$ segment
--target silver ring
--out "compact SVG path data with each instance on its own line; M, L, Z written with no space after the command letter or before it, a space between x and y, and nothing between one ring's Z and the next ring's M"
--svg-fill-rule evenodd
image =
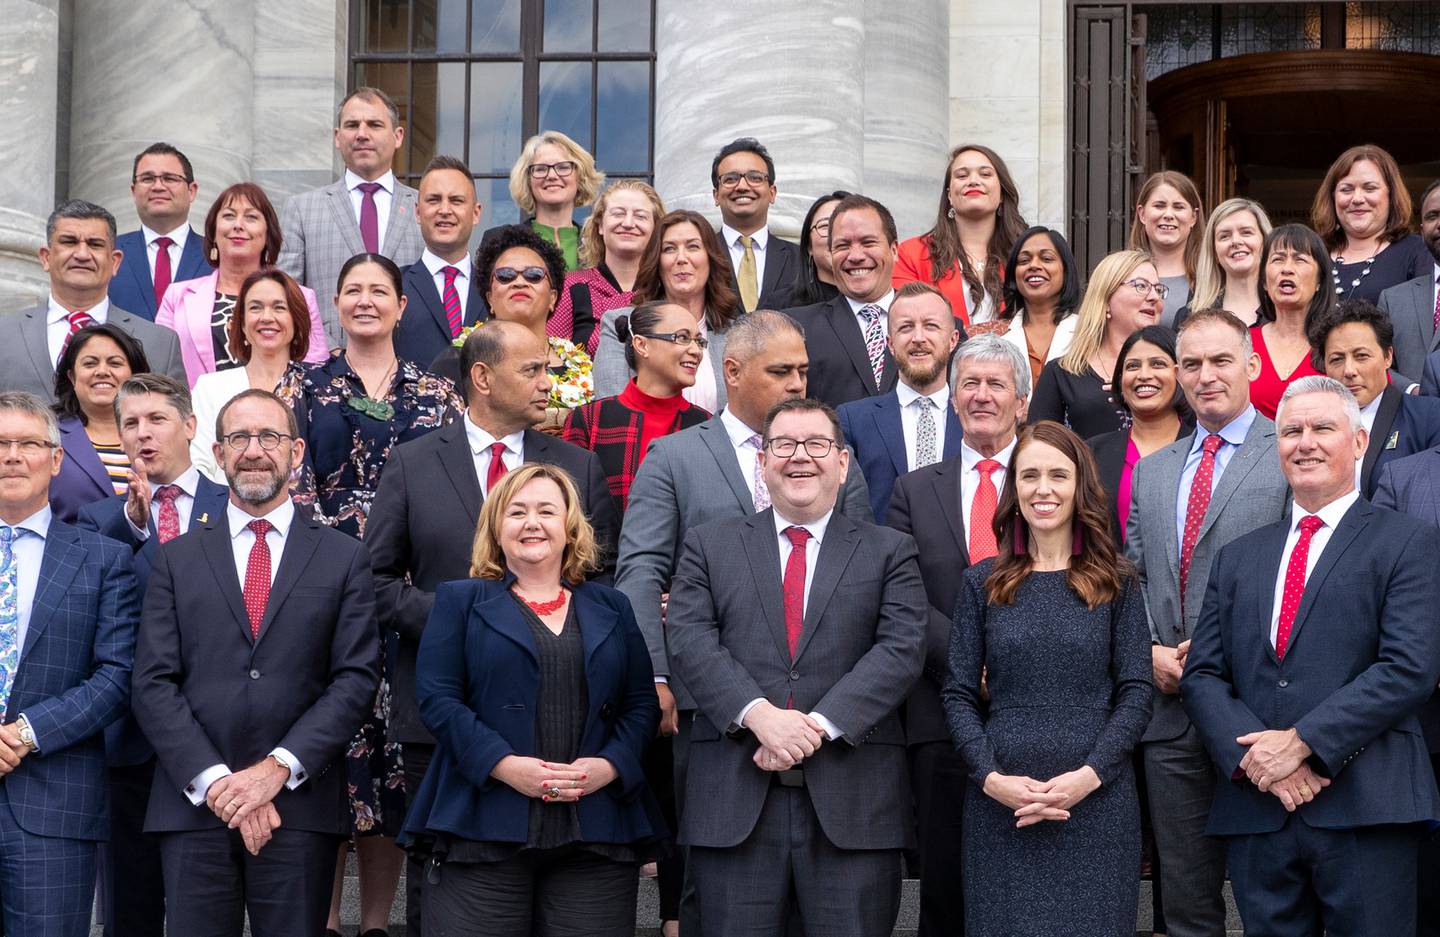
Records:
M553 786L544 789L543 793L552 797L558 797L561 793L561 788Z

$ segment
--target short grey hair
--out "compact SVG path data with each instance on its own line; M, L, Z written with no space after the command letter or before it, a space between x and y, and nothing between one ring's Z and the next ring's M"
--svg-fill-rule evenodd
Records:
M1024 399L1029 397L1031 389L1031 372L1027 355L1005 337L991 333L982 333L966 340L956 351L951 362L949 377L951 392L958 384L961 365L966 360L1005 363L1011 366L1017 397Z
M732 359L743 364L760 351L769 341L789 330L804 340L804 329L795 319L784 313L771 310L757 310L735 320L726 331L724 358Z
M134 375L123 382L117 392L113 404L117 427L121 424L121 404L126 397L150 394L155 394L165 397L167 401L178 413L182 422L190 418L193 413L192 399L188 388L181 382L165 374L149 372L144 372Z
M117 237L117 223L112 213L100 205L80 199L72 199L58 205L48 217L46 228L46 244L52 244L56 227L61 219L101 220L106 222L112 247Z
M51 407L37 395L28 392L11 390L0 392L0 412L16 412L36 418L45 423L49 441L57 447L62 443L57 418Z
M1281 398L1276 413L1276 424L1280 423L1281 414L1287 402L1296 397L1314 393L1324 393L1333 395L1339 399L1353 431L1362 428L1362 424L1357 400L1344 384L1332 378L1325 376L1312 375L1298 379L1287 386Z

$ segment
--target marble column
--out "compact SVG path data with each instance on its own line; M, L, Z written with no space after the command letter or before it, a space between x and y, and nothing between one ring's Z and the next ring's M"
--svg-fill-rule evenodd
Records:
M690 0L658 0L656 44L655 182L668 207L699 210L718 223L710 181L711 160L721 146L739 136L755 136L769 149L776 163L778 198L771 210L771 227L783 236L796 237L805 212L816 195L838 188L863 191L865 179L865 0L810 0L804 3L775 4L769 0L739 0L702 9Z
M255 0L254 114L253 179L264 187L279 210L288 196L333 182L339 171L338 156L332 141L337 107L345 92L348 69L348 3L335 0Z
M192 224L201 223L215 195L228 185L251 177L254 116L254 69L256 0L134 0L121 4L80 0L75 7L70 160L70 195L102 204L115 214L123 231L139 224L129 190L133 157L152 142L165 141L178 147L191 161L201 190L191 213Z
M43 244L45 221L54 205L55 187L57 69L59 17L57 0L0 0L0 89L0 126L5 129L5 172L0 175L0 312L24 307L47 295L48 281L39 264L37 249Z

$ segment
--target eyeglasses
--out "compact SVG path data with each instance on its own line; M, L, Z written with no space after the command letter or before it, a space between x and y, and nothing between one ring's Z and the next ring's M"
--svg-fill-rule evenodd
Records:
M233 450L239 452L245 451L249 446L251 438L258 440L261 448L266 451L273 451L277 449L283 440L294 439L292 435L267 430L256 433L236 432L225 435L223 439L226 445Z
M563 179L572 175L578 166L574 161L562 161L550 164L538 163L529 165L529 173L532 179L543 179L552 169L556 176Z
M507 266L496 268L493 272L493 278L501 284L508 284L512 282L518 277L523 277L529 284L538 284L548 279L548 273L544 268L537 266L528 266L522 269Z
M49 450L57 448L56 444L48 440L28 438L24 439L0 439L0 453L7 454L16 449L24 456L28 458L36 457Z
M799 447L803 446L808 456L813 459L825 458L837 444L835 440L827 437L814 437L803 440L799 440L788 437L777 437L767 441L765 445L772 455L781 458L789 458L793 456Z
M738 185L742 179L753 186L769 185L770 181L768 174L763 172L754 170L743 173L737 172L727 172L719 177L720 187L725 188L732 188Z
M669 342L684 347L693 344L703 351L708 348L710 342L708 338L697 334L693 335L686 332L672 332L670 333L636 333L643 337Z
M136 177L134 182L145 187L152 187L157 181L162 182L168 187L175 188L190 181L183 175L174 173L167 173L159 174L147 172Z
M828 236L831 225L829 218L821 221L815 222L812 226L812 231L824 237Z
M1153 283L1143 278L1136 277L1123 283L1132 287L1136 293L1143 296L1153 289L1158 297L1164 301L1170 291L1169 287L1162 283Z

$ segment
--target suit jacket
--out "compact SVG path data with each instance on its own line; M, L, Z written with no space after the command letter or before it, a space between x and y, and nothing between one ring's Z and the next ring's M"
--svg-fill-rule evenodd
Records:
M125 511L126 498L118 495L85 506L80 511L75 525L81 529L95 531L130 548L139 598L145 595L159 542L154 521L147 523L149 536L143 540L135 538ZM142 764L154 756L154 750L141 731L132 713L127 710L124 717L110 724L105 731L106 762L111 766L130 766ZM211 515L219 516L224 513L228 499L228 488L211 481L202 474L199 478L190 513L189 526L194 527L208 520Z
M655 675L667 679L681 709L693 709L696 705L678 675L672 672L660 610L661 595L669 591L688 529L723 518L744 518L754 514L754 502L720 416L694 427L654 441L630 488L625 522L620 532L616 587L628 597L648 646ZM836 511L854 519L868 522L871 518L865 479L855 468L852 453L851 470L840 490Z
M1179 535L1176 522L1176 506L1182 470L1194 437L1190 435L1140 460L1132 471L1132 500L1127 526L1125 554L1135 563L1143 593L1153 641L1172 648L1193 636L1215 556L1221 546L1258 527L1280 520L1288 508L1288 486L1280 470L1274 423L1257 413L1242 445L1233 453L1214 488L1198 534L1183 600L1179 593ZM1190 724L1185 710L1176 694L1155 693L1153 717L1142 742L1179 738Z
M872 512L877 523L885 523L896 479L909 471L898 394L893 390L883 395L849 402L840 406L837 411L845 439L852 446L869 490ZM944 407L945 432L942 459L958 454L963 430L952 405Z
M483 498L463 420L457 420L422 437L392 448L367 519L366 541L373 562L380 627L399 632L399 649L395 664L389 734L393 741L434 744L416 706L416 655L440 582L469 578L471 550ZM590 452L534 430L526 430L523 443L525 462L556 465L571 474L580 492L582 507L592 526L605 563L602 573L612 573L620 524L619 515L598 459Z
M1360 489L1363 496L1372 499L1380 472L1387 463L1440 445L1440 399L1406 394L1399 388L1390 384L1382 392L1366 451L1361 464Z
M407 299L407 306L393 334L394 347L398 356L426 369L437 355L451 345L452 339L448 318L431 274L422 261L418 259L403 270L403 292ZM471 275L469 294L462 326L469 327L488 318L488 311L479 287Z
M782 596L780 553L771 509L749 517L722 520L689 531L671 592L669 640L676 672L684 679L698 703L690 739L687 803L706 805L681 817L681 841L690 845L724 848L741 844L754 829L771 788L771 775L754 765L755 738L733 722L748 702L762 697L774 705L824 715L841 733L802 764L807 792L826 838L839 849L898 849L913 845L913 812L907 798L895 794L909 789L905 741L898 710L922 670L925 639L925 597L911 537L833 513L818 553L798 647L793 660L788 650Z
M1379 296L1378 307L1389 314L1394 330L1393 348L1394 354L1393 368L1411 382L1419 381L1426 368L1426 359L1440 347L1440 336L1434 328L1435 302L1435 274L1432 266L1425 274L1387 288Z
M137 643L133 710L140 725L160 759L146 817L146 831L167 832L221 828L222 822L203 804L193 806L183 790L202 771L222 763L237 771L258 762L279 745L294 755L306 773L297 788L282 788L273 802L286 828L344 836L352 830L343 755L372 707L379 680L380 646L369 557L364 545L296 510L275 575L258 638L253 640L233 555L228 516L223 509L157 550Z
M116 241L116 248L124 253L120 268L109 284L108 294L111 302L121 308L134 310L141 317L153 321L159 310L143 231L138 229L120 234ZM176 269L172 271L171 283L207 276L213 269L204 256L203 236L191 228L187 237Z
M828 302L786 310L803 328L809 361L808 395L837 408L844 403L890 392L894 388L899 371L889 349L885 349L882 376L877 386L859 324L845 296L838 295Z
M349 258L364 251L364 244L344 177L332 184L293 196L287 201L281 218L283 242L277 264L303 285L310 287L318 297L325 333L330 347L343 346L344 337L333 300L337 287L339 271ZM396 181L381 252L403 268L414 263L425 249L415 212L418 190Z
M628 305L602 314L596 331L600 335L593 361L592 379L596 390L596 398L619 395L634 376L625 359L624 348L618 337L617 322L619 317L629 315L634 307ZM723 369L726 340L726 331L708 332L709 345L704 355L714 374L716 390L716 413L725 408L728 398Z
M11 339L0 344L0 389L29 391L49 403L54 404L55 362L50 356L47 333L48 303L44 302L22 311L0 315L0 329ZM108 312L107 321L127 332L141 343L152 372L164 373L182 382L187 378L176 334L171 329L158 326L144 318L112 304Z
M1440 606L1440 579L1434 575L1434 558L1440 554L1440 531L1418 520L1361 500L1356 501L1339 521L1307 580L1283 660L1276 657L1269 635L1275 581L1280 571L1289 520L1271 524L1235 540L1219 551L1181 683L1184 704L1224 779L1233 778L1246 749L1235 738L1257 730L1294 728L1314 752L1308 763L1333 782L1314 801L1299 808L1298 818L1313 827L1334 829L1440 820L1440 797L1415 711L1431 696L1440 677L1440 631L1435 628L1435 609ZM1289 818L1278 798L1253 786L1244 775L1218 784L1207 831L1214 836L1278 831Z
M218 270L196 279L172 283L165 293L155 320L157 324L174 330L179 338L188 384L192 388L200 376L217 370L211 320L219 277ZM315 292L307 287L301 286L309 312L310 333L308 349L303 360L310 363L322 363L328 356L329 346L317 304Z
M473 841L524 843L528 836L530 799L490 776L495 765L508 754L535 755L535 711L516 700L536 701L540 688L539 660L530 628L509 588L515 577L509 573L502 581L474 579L441 584L420 648L417 689L422 717L437 739L437 750L407 817L406 839L426 831L447 832ZM588 702L577 757L603 757L614 766L619 777L604 789L581 799L576 808L583 842L628 843L660 835L646 813L652 796L645 785L644 754L659 724L659 708L645 645L623 594L588 581L574 586L572 600L585 651L584 673Z
M756 309L777 309L773 302L792 287L800 269L800 249L798 245L781 237L771 229L766 243L763 281L759 285ZM733 265L730 274L731 287L739 298L738 270ZM729 255L729 245L725 245L727 258ZM718 227L715 234L721 235ZM752 309L743 312L756 311Z
M80 420L74 416L59 419L62 449L64 456L59 473L52 477L49 488L50 505L56 517L68 523L76 523L82 508L93 503L115 498L115 489Z
M103 728L123 715L130 697L130 677L140 602L128 552L119 544L52 518L20 659L3 719L8 724L24 713L35 734L40 751L30 754L2 781L16 823L31 835L96 841L109 839L109 785L105 770Z

